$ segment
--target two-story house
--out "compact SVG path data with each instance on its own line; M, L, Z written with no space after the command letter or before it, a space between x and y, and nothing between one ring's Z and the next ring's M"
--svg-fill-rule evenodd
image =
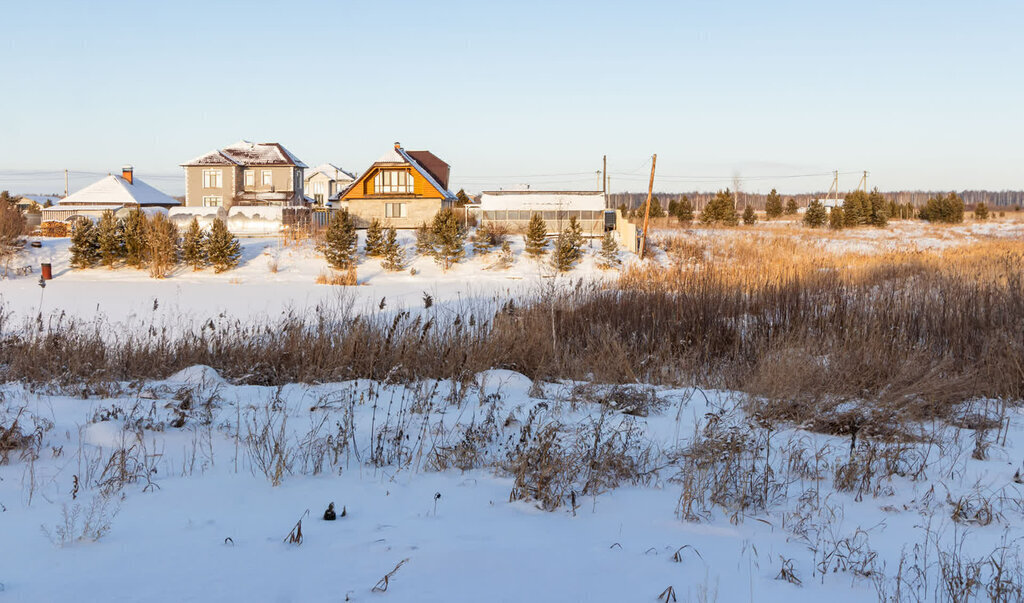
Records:
M336 201L341 192L354 182L356 176L330 163L325 163L305 172L305 193L318 205L324 205L330 201Z
M442 207L449 207L454 203L455 195L448 190L450 166L428 151L405 151L397 141L393 148L377 161L340 195L340 201L348 207L357 227L367 227L374 218L380 219L385 225L400 228L414 228L425 222L429 222Z
M243 140L218 150L208 153L182 164L186 175L186 206L228 207L246 205L300 206L309 203L304 193L304 170L307 166L278 143L254 143Z

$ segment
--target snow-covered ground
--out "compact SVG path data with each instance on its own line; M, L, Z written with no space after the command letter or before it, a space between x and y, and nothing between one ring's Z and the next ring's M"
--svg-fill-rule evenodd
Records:
M149 383L110 398L45 395L7 384L0 425L19 413L24 432L38 432L38 459L12 450L0 471L0 582L4 601L62 601L86 597L98 601L373 601L652 601L671 585L680 601L864 601L893 590L902 559L905 597L913 581L924 600L945 600L942 573L1006 550L1005 577L1020 580L1021 486L1013 481L1024 449L1024 416L1011 409L1008 436L988 447L987 460L972 459L973 432L949 427L928 428L942 443L906 444L891 471L878 471L860 491L838 491L836 469L850 460L849 438L814 435L792 429L771 432L771 503L767 511L691 504L695 517L683 518L687 455L709 442L708 433L757 433L734 407L741 398L724 391L658 390L649 415L627 413L607 389L537 383L507 370L482 373L467 389L436 382L387 386L367 381L281 388L230 385L206 367L192 367L162 382ZM552 481L569 480L560 508L546 512L520 490L506 465L524 446L538 455L538 433L557 425L564 458L577 462L575 475L554 474ZM583 492L595 462L586 454L606 444L605 458L632 458L641 477ZM755 446L737 462L757 472L766 453ZM372 588L405 559L382 594ZM341 517L327 522L321 516L332 501ZM285 542L300 519L302 544ZM965 509L959 523L952 519L958 501ZM982 504L991 504L991 517L977 514ZM990 568L978 576L991 583ZM706 492L688 494L706 502Z

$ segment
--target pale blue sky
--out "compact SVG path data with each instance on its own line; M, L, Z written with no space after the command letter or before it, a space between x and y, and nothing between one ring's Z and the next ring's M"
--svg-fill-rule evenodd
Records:
M281 142L311 166L328 160L358 173L397 140L408 149L430 149L452 165L454 186L473 191L527 181L537 188L593 188L603 153L608 155L612 190L643 190L650 153L658 153L658 190L713 189L730 185L731 175L770 177L744 181L745 190L827 190L831 177L781 178L790 175L871 170L871 185L886 189L1024 189L1024 3L1017 1L866 2L455 2L4 2L0 11L0 187L27 192L62 189L52 179L27 185L18 170L116 171L124 162L134 163L140 177L172 193L181 193L179 162L238 139ZM858 176L846 175L840 187L853 188ZM79 175L73 189L96 177Z

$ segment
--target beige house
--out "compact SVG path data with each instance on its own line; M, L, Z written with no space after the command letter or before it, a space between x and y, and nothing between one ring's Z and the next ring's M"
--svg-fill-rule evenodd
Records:
M442 207L450 207L456 198L448 189L450 166L429 151L405 151L397 141L393 148L386 153L340 194L339 202L347 207L357 227L365 229L375 217L386 225L398 228L414 228L425 222L429 222Z
M221 149L208 153L182 164L186 175L186 207L224 207L261 205L284 206L301 206L310 203L304 192L304 171L307 166L278 143L254 143L243 140Z
M305 193L318 205L324 205L330 201L336 201L342 192L355 181L355 175L348 172L330 163L325 163L305 172Z

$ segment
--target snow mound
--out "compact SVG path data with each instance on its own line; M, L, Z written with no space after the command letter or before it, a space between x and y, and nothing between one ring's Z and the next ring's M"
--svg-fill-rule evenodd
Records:
M198 386L206 386L226 383L226 381L219 375L215 369L206 365L195 365L186 368L169 377L166 381L170 383Z
M533 381L525 375L511 370L493 369L476 374L476 381L483 395L498 394L507 399L525 399L529 397L529 393L533 385Z
M124 447L128 438L135 439L134 434L125 433L122 422L116 421L101 421L87 425L82 432L82 442L100 447L111 448L117 448Z

